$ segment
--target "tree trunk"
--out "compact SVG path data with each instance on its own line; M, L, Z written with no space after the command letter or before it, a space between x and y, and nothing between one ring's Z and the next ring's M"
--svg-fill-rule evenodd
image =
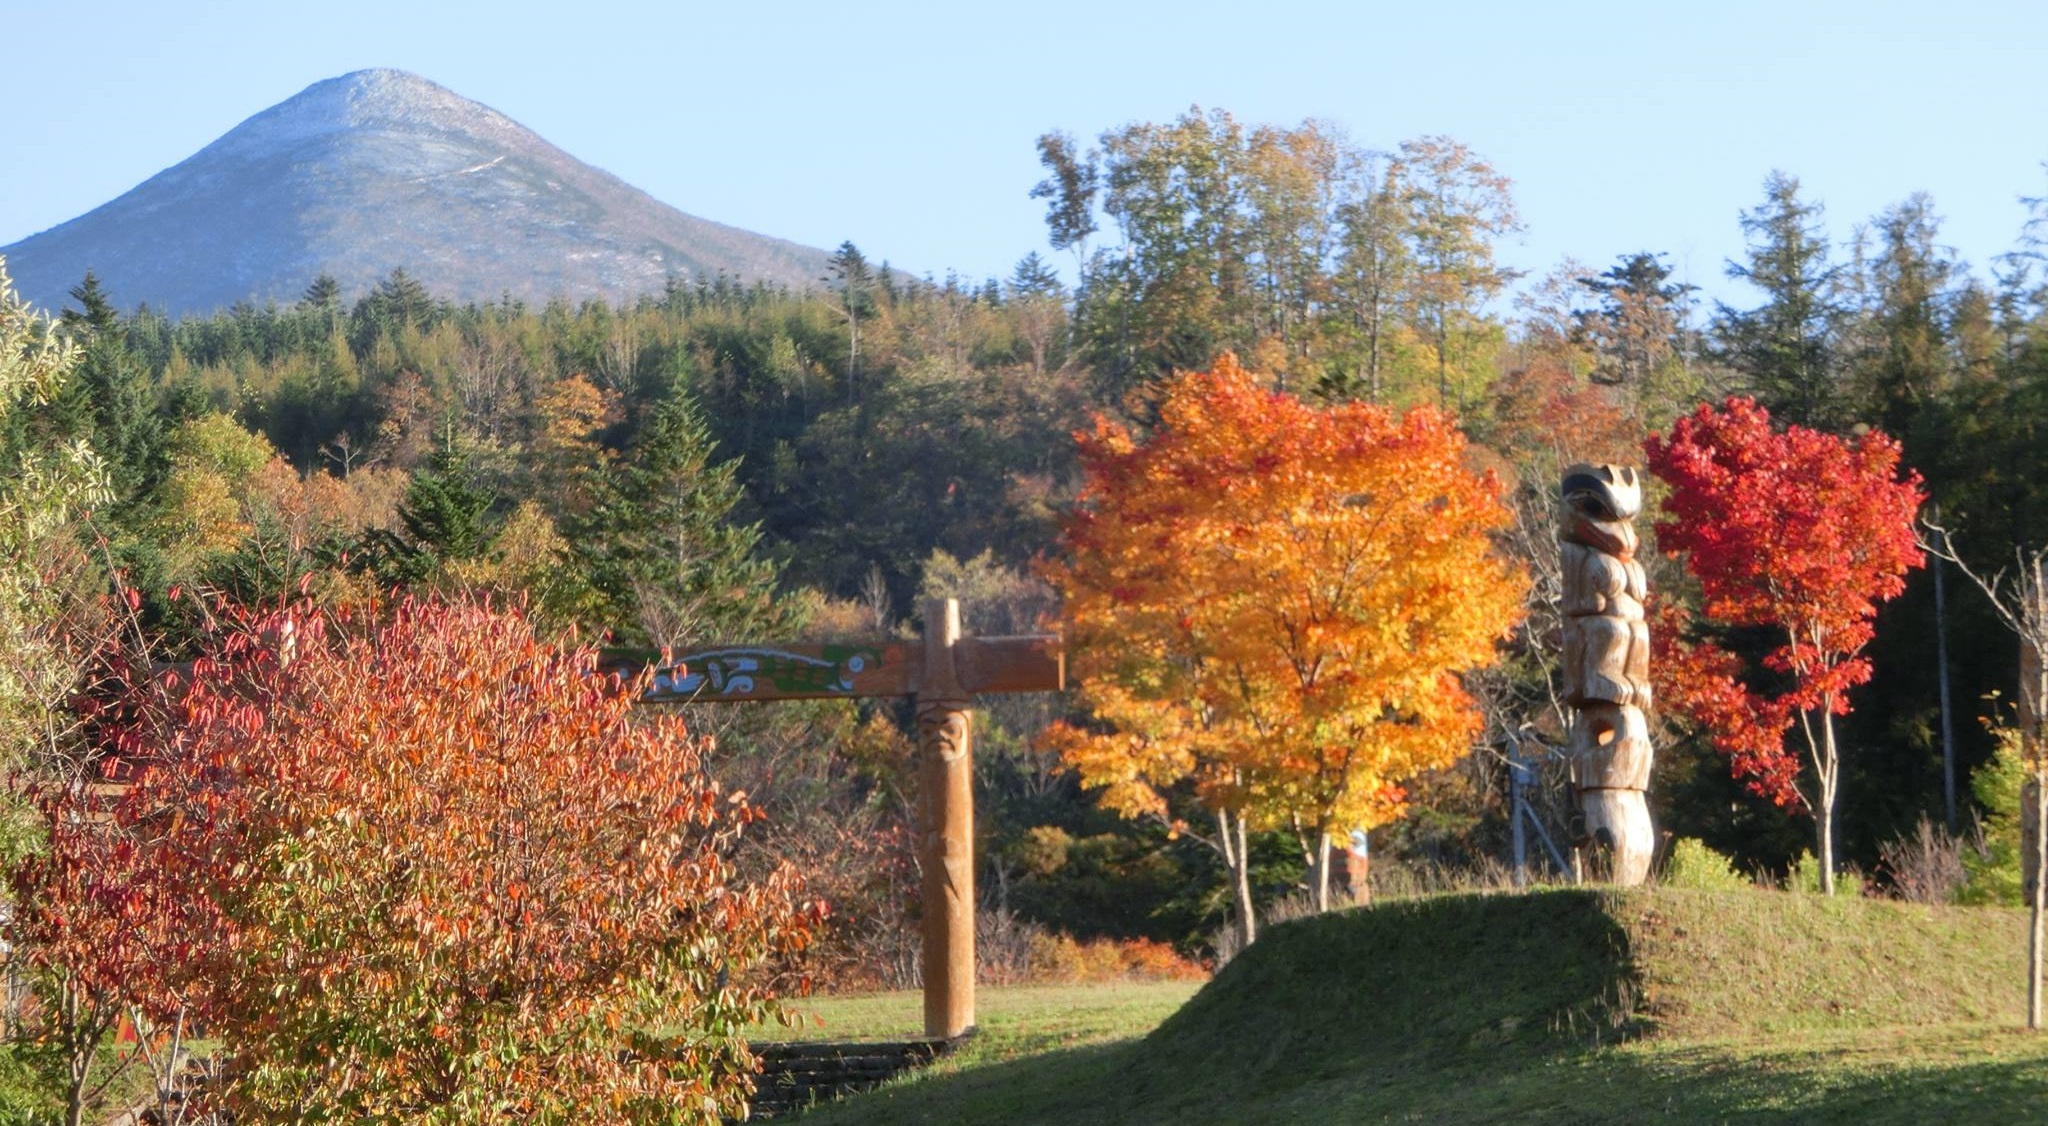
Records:
M1235 840L1234 851L1236 858L1234 881L1239 919L1240 938L1243 947L1247 948L1255 941L1257 930L1249 873L1248 836L1244 819L1240 816L1234 822Z
M1317 913L1327 913L1330 909L1330 898L1332 841L1328 832L1319 830L1317 834L1318 842L1313 865L1313 893Z
M2042 878L2048 856L2048 797L2048 771L2037 758L2032 774L2030 792L2023 811L2023 818L2032 822L2031 858L2034 875L2027 888L2030 914L2028 953L2028 1029L2037 1031L2041 1028L2043 1003L2042 990L2044 931L2048 924L2048 879Z
M65 1126L83 1126L86 1087L91 1063L98 1045L98 1037L89 1034L85 1026L87 1015L75 982L67 982L62 988L61 1009L63 1016L62 1040L67 1053Z
M1835 830L1834 817L1838 772L1838 753L1834 730L1831 695L1824 696L1821 720L1822 732L1820 798L1816 812L1818 837L1821 892L1831 896L1835 890Z

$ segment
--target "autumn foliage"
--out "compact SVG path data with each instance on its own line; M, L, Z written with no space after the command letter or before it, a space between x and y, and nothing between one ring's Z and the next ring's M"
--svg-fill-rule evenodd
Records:
M215 653L158 690L165 746L127 765L128 789L105 830L136 842L210 914L193 944L161 972L193 986L199 1011L230 1056L229 1106L239 1120L573 1121L713 1121L741 1110L752 1065L738 1030L773 1011L766 967L804 946L815 918L787 868L743 879L732 858L739 836L759 814L703 774L702 745L672 716L634 709L635 687L596 673L593 651L546 646L522 616L477 605L404 604L379 621L296 608L233 622Z
M1201 831L1176 803L1189 796L1215 819L1215 842L1244 885L1244 828L1300 823L1315 832L1381 823L1402 811L1404 779L1462 757L1481 728L1479 716L1457 673L1492 662L1495 643L1519 621L1526 579L1491 549L1489 535L1509 521L1498 482L1468 465L1464 438L1447 414L1423 407L1402 415L1358 402L1323 408L1268 390L1227 356L1212 372L1184 375L1170 387L1148 438L1105 420L1079 439L1087 479L1081 505L1064 530L1065 556L1048 571L1061 593L1075 671L1094 726L1057 728L1053 737L1068 762L1110 807L1128 816L1154 816Z
M1645 443L1649 467L1671 487L1656 532L1663 551L1682 556L1703 592L1702 621L1690 629L1666 612L1658 638L1658 693L1667 704L1701 723L1753 791L1782 805L1798 804L1815 812L1821 823L1823 861L1831 859L1830 825L1839 764L1832 719L1850 712L1849 692L1872 676L1864 648L1873 637L1877 605L1903 592L1906 572L1923 564L1912 525L1923 498L1918 473L1900 473L1898 443L1877 431L1847 440L1796 425L1776 431L1767 412L1748 398L1730 398L1720 409L1706 403ZM1737 652L1712 638L1731 629L1757 631L1771 639L1753 670ZM1788 749L1785 736L1797 725L1801 749ZM1801 750L1814 777L1804 786Z

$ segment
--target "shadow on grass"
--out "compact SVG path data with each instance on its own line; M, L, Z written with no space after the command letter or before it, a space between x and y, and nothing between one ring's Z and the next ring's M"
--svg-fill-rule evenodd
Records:
M1380 1063L1362 1059L1341 1075L1299 1076L1292 1084L1257 1064L1258 1045L1248 1045L1245 1068L1193 1078L1154 1057L1144 1042L1063 1051L904 1082L803 1116L805 1126L872 1123L1046 1126L1114 1126L1183 1122L1323 1126L1331 1122L1635 1124L1648 1120L1672 1123L1914 1124L2036 1121L2048 1098L2048 1046L2002 1033L1973 1033L1954 1043L1939 1028L1897 1036L1905 1043L1856 1041L1811 1050L1730 1045L1582 1048L1559 1053L1466 1051ZM1892 1047L1924 1057L1916 1061L1884 1058Z

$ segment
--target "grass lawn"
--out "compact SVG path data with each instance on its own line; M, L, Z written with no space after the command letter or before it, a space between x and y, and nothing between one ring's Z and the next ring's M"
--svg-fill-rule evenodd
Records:
M937 1068L802 1116L806 1125L948 1123L1494 1123L1951 1123L2048 1121L2048 1039L2019 1032L2023 930L2017 914L1756 892L1712 893L1657 890L1623 893L1575 891L1415 901L1279 926L1176 1011L1188 986L1114 986L982 991L983 1038ZM824 1036L916 1032L915 994L817 1002Z
M1159 982L978 988L977 997L978 1033L952 1055L936 1064L927 1074L953 1074L967 1068L1055 1051L1140 1038L1185 1004L1201 985L1197 982ZM762 1027L756 1034L763 1040L836 1040L881 1041L922 1037L922 995L915 990L802 1000L791 1006L805 1018L800 1028Z

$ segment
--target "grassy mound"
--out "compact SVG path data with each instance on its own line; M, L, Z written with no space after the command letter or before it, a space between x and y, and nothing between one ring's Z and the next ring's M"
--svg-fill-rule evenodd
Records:
M1312 918L1274 929L1153 1035L1160 1050L1200 1053L1209 1042L1241 1066L1244 1043L1267 1045L1275 1058L1349 1060L1483 1048L1580 1046L1641 1035L1685 1036L2022 1019L2024 933L2017 913L1751 891L1716 892L1653 889L1636 891L1551 890L1525 895L1440 897Z
M2048 1093L2048 1045L2019 1032L2024 929L2016 913L1757 892L1567 891L1425 899L1276 926L1146 1038L1010 1060L967 1057L914 1081L816 1112L807 1122L982 1122L1053 1123L1424 1121L1635 1122L1648 1113L1673 1122L1986 1120L2009 1109L2033 1114Z

